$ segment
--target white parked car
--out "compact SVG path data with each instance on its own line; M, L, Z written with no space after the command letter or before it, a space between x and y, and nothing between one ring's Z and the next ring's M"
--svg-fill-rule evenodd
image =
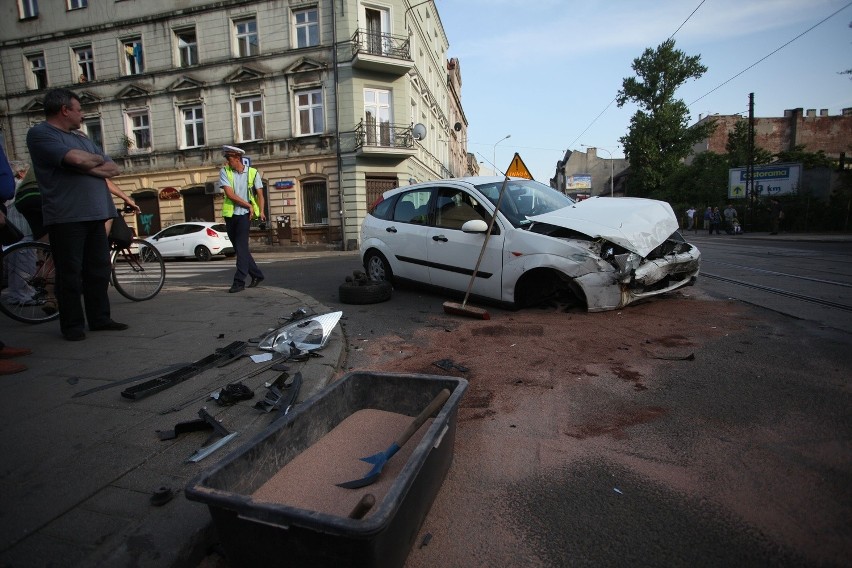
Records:
M175 257L194 257L200 261L209 261L216 255L234 256L235 251L226 231L226 226L222 223L194 221L172 225L145 239L148 242L158 250L164 258Z
M662 294L693 283L699 271L700 251L681 237L675 215L667 203L650 199L595 197L577 202L541 183L524 179L509 180L471 292L472 296L493 300L519 309L552 300L580 303L589 311L615 310L642 298ZM407 280L460 292L466 292L505 178L499 177L477 177L433 181L389 190L371 207L361 227L361 257L371 280Z

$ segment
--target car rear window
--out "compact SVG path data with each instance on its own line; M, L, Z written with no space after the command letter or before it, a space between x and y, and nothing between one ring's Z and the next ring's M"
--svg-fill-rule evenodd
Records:
M226 233L227 232L226 225L224 224L216 224L211 226L212 229L218 232Z

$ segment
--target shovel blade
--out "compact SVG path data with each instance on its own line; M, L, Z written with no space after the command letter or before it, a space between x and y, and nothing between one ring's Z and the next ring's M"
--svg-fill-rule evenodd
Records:
M373 467L364 477L346 482L337 484L337 486L345 488L354 489L364 487L372 484L378 479L384 466L391 457L399 450L399 446L394 442L387 450L365 457L359 459L362 461L373 464Z

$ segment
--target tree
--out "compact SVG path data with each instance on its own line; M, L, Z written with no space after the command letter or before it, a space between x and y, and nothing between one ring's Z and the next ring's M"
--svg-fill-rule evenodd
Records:
M632 116L628 134L620 139L630 164L631 176L629 183L629 193L641 196L651 196L660 189L664 179L677 170L681 161L691 153L693 145L709 136L716 125L711 121L689 128L689 113L686 104L681 100L674 97L676 90L688 80L700 78L708 70L700 61L700 56L688 56L675 48L674 39L668 39L655 49L647 48L641 57L633 60L632 68L637 76L625 78L616 99L619 108L628 102L636 103L640 109Z
M731 168L744 167L748 167L748 122L745 120L741 120L736 123L733 131L729 133L726 145L726 151L729 158L729 165ZM772 159L772 154L768 151L756 146L754 148L754 165L769 163Z

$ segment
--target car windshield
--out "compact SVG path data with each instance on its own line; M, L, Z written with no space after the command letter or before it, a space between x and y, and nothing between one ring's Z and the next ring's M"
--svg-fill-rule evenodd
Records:
M528 217L558 210L573 204L573 200L550 187L532 180L509 179L507 183L505 193L500 208L501 213L516 227L520 228L532 224ZM499 181L476 186L492 203L496 205L503 182Z

